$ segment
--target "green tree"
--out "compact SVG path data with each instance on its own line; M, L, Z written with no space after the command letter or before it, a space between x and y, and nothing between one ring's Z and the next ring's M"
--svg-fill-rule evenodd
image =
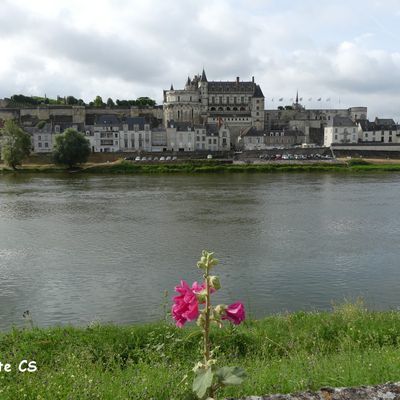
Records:
M107 102L107 106L111 108L115 106L114 101L110 98L108 98Z
M56 135L55 139L55 143L53 153L53 159L56 164L62 164L66 165L71 168L78 164L86 162L89 156L90 152L90 145L88 140L84 136L84 135L71 128L67 128L62 134Z
M31 140L30 135L26 133L20 128L16 122L12 120L9 120L5 122L4 128L0 130L1 138L1 156L5 163L10 166L15 170L17 166L22 164L22 160L30 154L31 146Z
M93 103L94 103L94 106L99 108L104 107L105 104L103 102L102 97L98 95L95 99Z
M67 96L66 100L66 104L69 105L77 105L78 103L78 99L77 99L73 96Z
M136 101L136 105L141 106L155 106L156 102L152 99L148 97L139 97Z

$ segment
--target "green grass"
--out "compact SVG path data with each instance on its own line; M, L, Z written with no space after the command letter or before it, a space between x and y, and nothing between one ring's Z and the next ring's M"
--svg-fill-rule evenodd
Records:
M93 326L86 328L64 328L17 330L1 335L0 346L1 362L9 362L14 366L24 359L31 359L37 361L38 371L34 373L17 373L16 368L10 373L0 373L0 399L9 399L187 399L190 392L193 365L200 357L200 338L193 327L180 329L171 325L159 323L148 325L126 326ZM239 365L246 369L248 377L243 385L226 389L219 394L219 398L316 389L325 386L349 386L373 384L400 380L400 312L369 312L359 304L345 304L332 312L312 313L301 312L274 316L257 321L248 321L237 328L214 329L212 333L213 344L219 346L218 355L220 365ZM186 382L180 382L185 374L190 375Z
M185 173L197 174L198 173L266 173L293 172L371 172L381 172L400 171L400 164L374 164L366 162L363 160L351 160L347 163L322 163L294 164L287 164L278 162L269 164L231 164L215 160L209 161L203 161L190 161L183 163L140 164L127 161L122 161L114 163L84 166L77 173L94 174L136 174ZM14 171L9 168L4 167L0 168L0 173L39 173L70 172L65 168L53 165L44 165L42 166L27 166L19 167L18 171Z

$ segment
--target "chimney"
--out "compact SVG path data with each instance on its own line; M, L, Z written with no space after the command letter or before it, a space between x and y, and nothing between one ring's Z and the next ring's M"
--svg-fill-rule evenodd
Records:
M252 83L254 83L254 76L252 76Z
M236 82L238 85L240 77L236 77Z

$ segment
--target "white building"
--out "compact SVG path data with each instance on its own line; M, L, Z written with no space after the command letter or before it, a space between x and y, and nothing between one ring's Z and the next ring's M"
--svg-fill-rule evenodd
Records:
M127 118L122 124L122 129L119 133L119 151L127 152L136 151L152 152L152 133L150 129L150 125L146 122L144 117L137 117L135 118Z
M93 152L115 152L120 150L120 146L119 133L121 126L119 119L114 115L99 115L96 119L93 128L93 136L88 137Z
M195 133L194 129L191 124L183 123L176 123L173 121L171 121L166 129L167 139L167 146L168 150L175 151L194 151L195 147Z
M367 120L358 121L357 123L360 141L368 143L372 142L387 143L400 143L400 131L399 126L395 123L393 119L384 119L376 118L374 122L371 122Z
M339 144L358 143L358 131L356 123L347 117L335 116L332 121L332 123L324 128L324 146L329 147L333 144Z

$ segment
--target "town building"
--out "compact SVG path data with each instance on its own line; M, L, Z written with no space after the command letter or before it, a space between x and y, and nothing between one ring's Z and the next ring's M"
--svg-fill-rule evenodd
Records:
M356 123L348 117L334 116L332 120L330 125L324 128L324 146L329 147L333 144L341 144L358 143L358 131Z
M359 141L367 143L375 142L384 143L400 143L400 131L399 126L395 123L393 119L387 119L375 118L375 121L371 122L368 120L363 120L357 121L358 130L359 134Z
M238 140L240 147L244 150L264 150L283 147L288 148L298 145L298 146L304 143L305 137L304 133L299 130L285 130L285 129L274 131L258 130L254 127L251 127L243 132Z

